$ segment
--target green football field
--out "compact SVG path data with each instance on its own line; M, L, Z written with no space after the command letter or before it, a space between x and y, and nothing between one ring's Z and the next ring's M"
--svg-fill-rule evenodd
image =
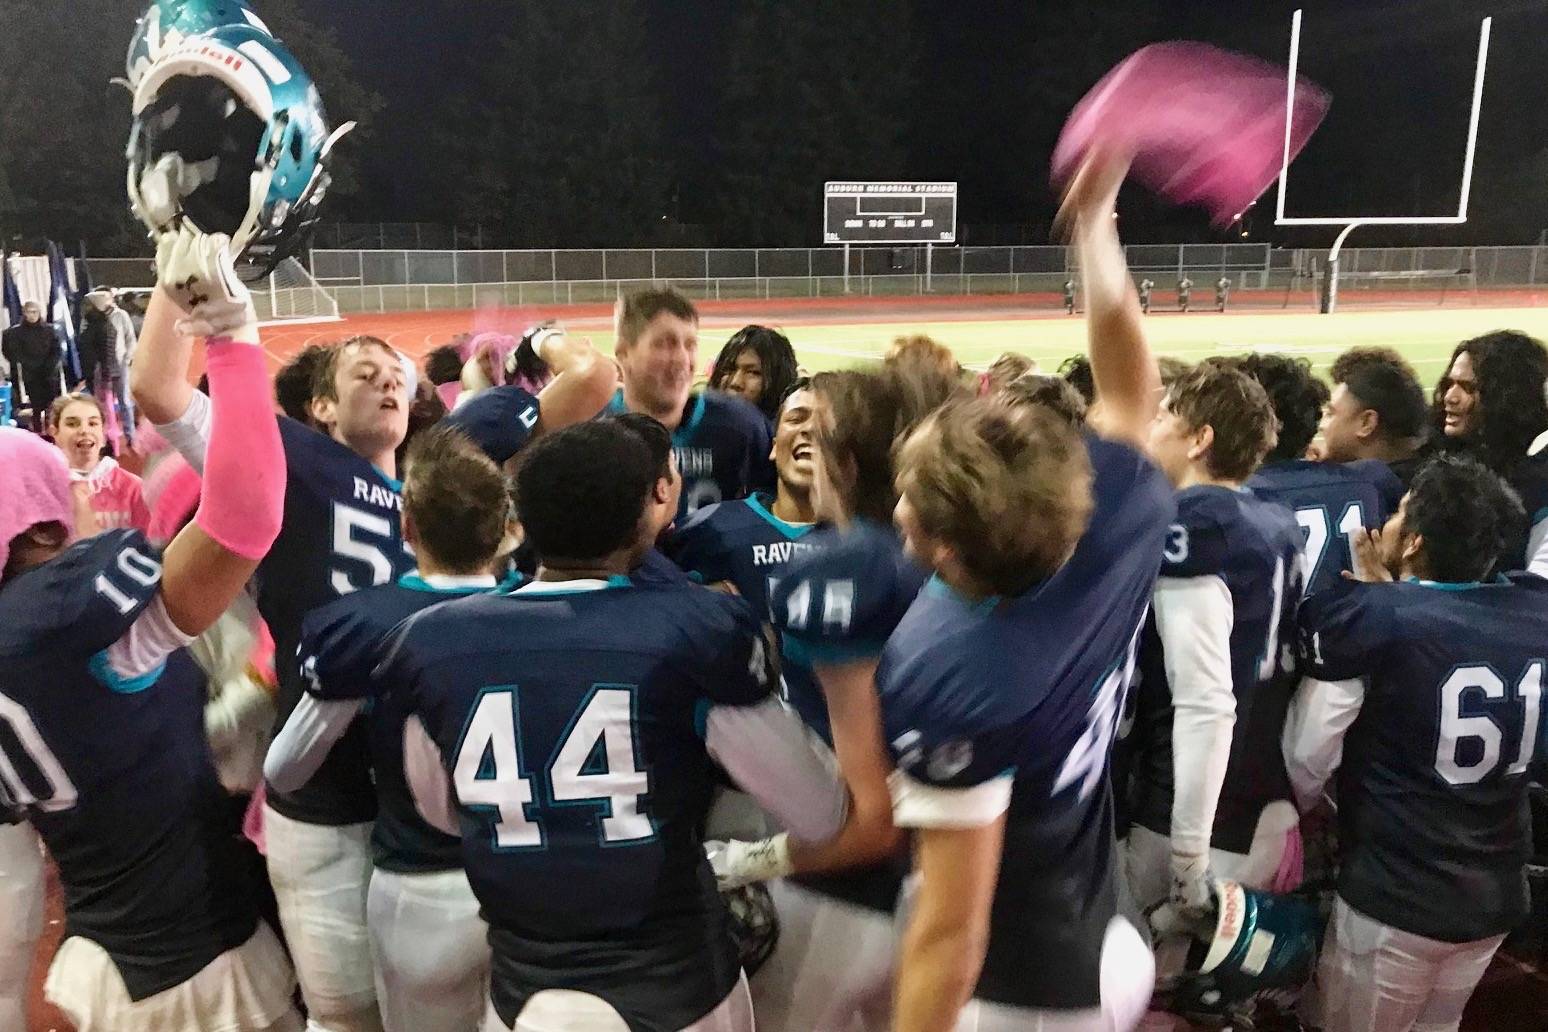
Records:
M1167 313L1147 316L1146 324L1155 352L1194 361L1215 355L1266 349L1303 355L1321 370L1347 347L1381 345L1393 347L1407 357L1427 385L1438 379L1456 342L1496 329L1516 329L1548 340L1548 308L1435 308L1412 310L1351 311L1326 316L1305 312ZM1019 351L1037 360L1045 371L1053 371L1064 358L1085 348L1084 320L1074 317L932 321L925 315L898 322L805 322L797 316L782 323L804 365L813 370L851 365L879 357L895 336L924 332L952 348L965 366L982 369L1003 351ZM701 355L714 356L734 327L707 320L701 331Z

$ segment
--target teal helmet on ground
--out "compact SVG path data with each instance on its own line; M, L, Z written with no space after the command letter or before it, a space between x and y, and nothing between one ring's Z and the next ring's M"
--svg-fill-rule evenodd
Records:
M203 232L226 234L244 280L261 278L304 244L329 184L328 157L335 142L354 125L350 122L330 132L322 102L310 77L284 45L255 26L232 24L187 38L163 52L140 78L134 92L132 129L128 149L128 193L133 210L154 236L170 231L184 218Z
M1323 926L1317 904L1303 897L1249 889L1233 881L1215 883L1216 922L1212 932L1203 934L1193 942L1183 972L1158 985L1158 997L1167 1010L1198 1020L1229 1018L1240 1028L1250 1029L1265 1016L1258 1011L1289 1013L1314 971Z
M190 37L203 34L228 25L245 25L269 34L268 28L245 0L155 0L137 22L126 59L127 81L131 90L135 89L144 73L164 53Z

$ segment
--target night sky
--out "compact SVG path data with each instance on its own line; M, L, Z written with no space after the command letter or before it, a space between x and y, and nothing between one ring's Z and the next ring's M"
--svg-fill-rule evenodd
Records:
M1456 206L1479 20L1490 12L1496 19L1474 198L1498 225L1519 222L1529 241L1548 221L1548 113L1541 82L1548 60L1548 0L1342 0L1203 2L1199 0L1126 0L1106 5L1146 26L1138 43L1169 38L1197 38L1286 63L1291 10L1306 7L1301 71L1334 95L1328 119L1292 173L1291 215L1451 214ZM1050 188L1027 189L1029 178L1046 185L1046 159L1057 124L1012 132L1027 119L1014 100L1046 61L1049 48L1078 46L1100 68L1110 67L1139 44L1119 31L1087 39L1058 39L1053 4L980 0L913 0L913 14L923 82L907 133L910 167L896 169L898 179L950 179L962 182L962 223L1044 223L1055 204ZM310 16L334 28L358 71L387 101L386 131L365 164L378 203L411 218L416 199L394 193L395 165L436 160L417 130L435 123L442 105L459 89L459 62L499 32L511 5L503 0L302 0ZM736 0L645 0L669 137L688 165L709 159L714 147L714 100L730 69L721 51L737 8ZM1212 238L1202 216L1177 215L1140 200L1125 231L1133 238ZM1259 237L1294 242L1260 215L1250 226ZM682 201L685 221L693 219L695 200L691 174ZM1095 81L1089 76L1060 88L1076 98ZM844 178L845 169L832 169L823 177ZM1541 172L1541 189L1525 185Z

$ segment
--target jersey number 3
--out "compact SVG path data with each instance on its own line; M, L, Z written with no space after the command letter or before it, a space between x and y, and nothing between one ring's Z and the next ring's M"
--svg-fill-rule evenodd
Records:
M601 807L599 838L603 846L649 841L656 833L651 816L640 813L639 799L650 792L648 773L641 769L634 717L635 688L624 685L595 685L582 704L547 765L546 777L522 774L517 688L489 689L482 694L457 749L453 780L459 802L468 808L495 810L494 843L496 850L542 848L547 845L541 825L527 815L537 792L546 792L546 800L554 806L591 804Z

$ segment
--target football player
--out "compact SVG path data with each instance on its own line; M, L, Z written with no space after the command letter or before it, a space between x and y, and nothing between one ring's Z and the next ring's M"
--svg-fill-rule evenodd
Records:
M415 718L439 754L439 763L410 764L410 781L427 817L453 792L468 876L492 930L491 1000L483 1028L566 1030L601 1028L751 1032L751 1005L700 836L718 763L801 841L823 842L845 827L846 797L826 754L775 694L772 656L751 603L686 581L628 578L678 504L667 431L658 425L661 461L655 462L639 427L604 418L567 429L534 443L522 461L516 488L523 527L541 562L536 580L513 593L469 598L426 610L402 626L379 675L411 688Z
M1093 374L1102 403L1092 416L1095 433L1082 434L1064 415L991 397L940 412L909 438L899 457L897 518L911 551L936 573L887 642L876 676L896 773L891 780L896 822L915 831L919 892L912 902L898 970L896 1030L1131 1029L1143 1013L1154 981L1151 957L1140 933L1120 915L1109 756L1174 502L1166 480L1141 452L1161 389L1112 215L1127 164L1102 160L1081 171L1066 201L1083 272Z
M237 597L280 529L286 473L255 319L246 318L204 346L213 408L202 501L192 522L160 553L136 530L112 530L70 547L80 500L74 500L62 454L28 433L0 429L0 463L9 478L0 502L0 720L0 813L26 817L60 869L68 935L52 962L45 993L82 1032L200 1027L294 1032L302 1026L290 1000L295 981L277 937L258 917L240 848L226 828L227 800L211 760L203 723L203 676L182 648L214 622ZM139 358L152 368L163 350L188 354L172 326L180 313L163 288L151 299ZM158 249L159 280L165 285L197 279L204 268L181 235L164 238Z
M1411 365L1391 348L1359 347L1343 352L1328 371L1334 386L1320 428L1324 462L1346 463L1375 459L1386 463L1406 488L1423 462L1427 432L1427 409L1423 389Z
M497 585L493 568L511 528L504 476L486 455L452 427L428 429L411 446L403 493L404 536L416 555L416 570L397 582L360 590L310 612L303 624L300 647L306 692L270 748L264 771L270 786L287 793L303 787L358 715L369 707L369 742L378 807L370 839L374 866L367 898L367 924L383 1025L388 1032L459 1032L476 1027L483 1010L483 992L488 972L487 931L462 868L459 840L428 825L415 809L404 774L403 737L406 709L403 693L372 676L386 635L407 616L448 599L515 586L519 579Z
M1335 908L1324 944L1317 984L1325 1011L1319 1024L1330 1032L1457 1029L1468 999L1506 933L1526 918L1529 903L1524 867L1531 845L1526 793L1542 722L1543 642L1548 639L1548 581L1529 575L1497 576L1503 552L1523 513L1500 478L1470 458L1441 456L1422 469L1392 520L1361 547L1369 548L1366 578L1399 583L1342 583L1303 602L1300 625L1309 666L1287 723L1283 745L1295 794L1304 809L1314 807L1335 771L1342 861Z
M739 330L729 338L714 362L708 382L709 388L737 396L758 408L773 428L777 423L780 405L799 376L797 359L787 336L766 326L750 325Z
M699 510L671 534L668 551L685 570L698 575L705 584L729 583L767 619L769 590L796 557L813 549L803 541L816 524L812 498L813 462L814 398L809 377L796 380L780 404L771 453L779 483L773 496L758 491L741 500L720 502Z
M1279 424L1278 439L1246 485L1254 494L1292 510L1304 540L1301 579L1303 592L1324 590L1353 568L1351 533L1380 527L1397 506L1403 491L1402 483L1385 462L1370 460L1347 463L1307 461L1304 457L1315 435L1330 393L1305 360L1261 352L1230 362L1258 381L1268 396Z
M377 337L355 337L326 350L316 363L311 414L321 433L282 416L278 421L289 465L284 530L258 571L258 607L275 639L280 726L303 697L306 680L296 658L303 618L314 609L354 590L392 582L413 570L413 559L401 538L401 499L395 455L407 432L408 402L404 369L397 353ZM369 842L378 799L371 781L366 728L358 721L330 751L316 772L295 792L269 786L264 813L268 862L287 941L296 962L311 1022L325 1030L373 1030L380 1027L368 942L365 901L372 868ZM581 339L558 336L548 353L558 374L536 400L517 389L520 412L509 424L524 436L594 415L613 380L606 362ZM166 366L136 361L136 401L164 436L198 468L207 434L208 400L182 379L188 356L166 355ZM243 289L233 307L249 303Z
M1301 594L1301 532L1289 510L1241 488L1275 442L1275 413L1260 383L1228 364L1206 363L1172 386L1150 435L1150 453L1177 489L1178 516L1168 532L1150 621L1142 639L1134 725L1126 743L1132 757L1131 828L1126 840L1126 869L1135 903L1145 911L1164 903L1151 920L1163 936L1200 920L1211 905L1210 876L1226 877L1252 888L1286 890L1299 883L1298 819L1278 749L1288 699L1294 687L1294 617Z
M897 500L892 461L893 443L959 389L956 380L937 363L904 361L875 370L820 373L812 379L815 455L813 489L815 513L826 526L805 538L814 550L789 564L770 596L774 623L781 632L785 683L790 702L814 731L833 746L856 808L851 832L823 849L813 849L779 836L759 844L731 843L717 861L725 885L751 879L784 878L771 888L780 917L782 938L754 985L760 1016L773 1029L890 1029L896 945L895 914L906 869L885 783L892 766L884 748L874 676L882 647L923 584L926 572L907 557L889 518Z
M654 417L671 431L683 482L678 519L687 516L708 504L742 498L754 491L772 489L776 480L770 460L771 431L768 420L746 400L716 391L691 391L697 371L698 312L689 299L668 288L632 294L619 299L615 315L615 355L624 381L609 406L611 413L636 412Z
M1514 331L1497 331L1457 345L1445 376L1437 383L1432 404L1432 422L1444 445L1466 450L1506 480L1522 498L1530 530L1507 549L1501 561L1506 569L1534 568L1548 575L1548 453L1528 454L1534 440L1548 429L1548 401L1545 397L1545 382L1548 378L1548 351L1541 342Z

